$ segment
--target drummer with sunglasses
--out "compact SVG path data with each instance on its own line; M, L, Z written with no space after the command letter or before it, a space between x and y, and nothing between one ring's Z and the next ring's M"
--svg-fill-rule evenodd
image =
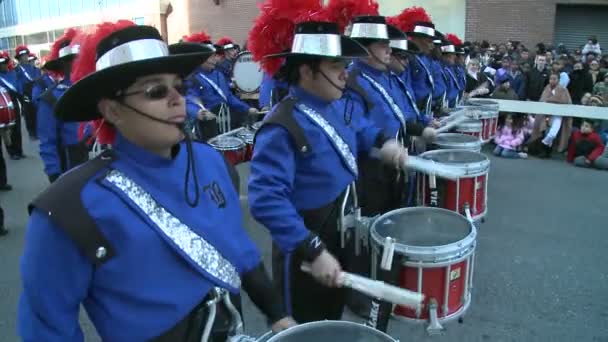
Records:
M277 75L289 84L289 95L270 111L257 133L249 183L249 205L253 216L270 231L273 239L273 277L282 292L285 307L299 323L328 319L340 320L344 306L345 292L340 287L339 277L344 259L337 223L341 204L347 189L356 180L359 171L356 160L358 155L379 151L380 158L394 167L404 167L407 157L406 151L367 120L342 98L346 85L346 68L350 58L367 57L367 51L355 41L339 34L338 26L334 23L310 21L298 24L290 51L279 53L284 47L276 46L266 59L285 57L285 62ZM255 27L266 27L273 24L263 13ZM263 39L263 32L252 32L249 40L253 46L255 39ZM310 263L312 276L300 270L303 263ZM259 25L265 18L270 22L266 25Z
M238 322L238 295L241 285L273 325L275 332L295 324L284 312L276 297L257 248L243 227L239 200L229 173L228 165L211 146L193 141L182 132L186 113L182 79L212 53L199 45L199 53L171 55L156 28L120 21L99 24L83 42L81 53L74 63L73 84L57 103L56 115L65 122L96 120L101 121L99 137L114 135L113 149L63 175L33 202L21 267L23 286L18 313L19 334L24 341L84 341L79 322L79 307L83 305L103 341L224 341L231 327L221 330L226 316Z

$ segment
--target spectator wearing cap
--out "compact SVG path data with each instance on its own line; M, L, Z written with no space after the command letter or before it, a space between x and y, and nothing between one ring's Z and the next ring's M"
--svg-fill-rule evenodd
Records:
M514 90L511 85L511 79L508 74L503 74L499 75L497 74L495 82L496 84L496 89L492 94L492 98L506 100L518 100L519 98Z
M593 53L595 55L601 55L601 48L596 36L590 36L582 51L582 55L586 58L588 54Z

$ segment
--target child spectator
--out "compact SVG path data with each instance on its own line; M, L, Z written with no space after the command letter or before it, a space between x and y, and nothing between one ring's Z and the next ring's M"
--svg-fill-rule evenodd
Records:
M603 143L601 138L594 130L594 123L588 119L583 119L580 130L573 133L568 150L567 161L579 167L592 167L594 168L608 170L608 150Z
M524 122L522 114L506 113L503 120L499 120L499 127L497 131L497 135L494 140L497 146L494 151L494 155L509 158L527 158L527 154L523 152L519 152L524 141L524 131L523 126Z

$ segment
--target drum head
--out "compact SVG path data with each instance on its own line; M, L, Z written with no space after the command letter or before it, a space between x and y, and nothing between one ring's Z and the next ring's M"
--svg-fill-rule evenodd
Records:
M422 207L414 207L395 210L382 216L374 223L373 228L382 240L386 237L391 237L396 239L398 243L408 246L426 247L433 246L442 246L462 240L468 236L471 232L471 226L465 217L455 212L440 208Z
M252 126L253 129L257 131L262 126L263 122L264 121L258 121L260 122L255 122Z
M334 342L338 341L361 342L395 342L396 340L389 336L375 329L356 323L345 321L319 321L302 324L283 331L267 340L270 342Z
M245 143L241 139L237 137L225 136L220 137L216 137L209 140L209 144L214 147L221 150L231 150L238 149L244 147Z
M233 78L235 86L242 92L247 93L252 93L257 92L262 82L264 75L259 63L254 61L251 52L245 51L237 55L233 67Z
M239 131L236 135L245 142L248 143L252 143L254 138L255 132L247 129L242 129L244 130Z
M464 134L454 133L441 133L435 138L435 142L439 144L479 144L479 138L474 136Z
M480 163L488 161L487 157L481 153L465 150L437 150L423 153L421 157L440 163L445 164L457 164Z

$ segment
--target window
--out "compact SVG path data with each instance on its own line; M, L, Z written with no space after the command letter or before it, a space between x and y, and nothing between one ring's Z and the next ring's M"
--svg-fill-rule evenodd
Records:
M143 17L135 17L134 19L133 17L133 22L137 25L145 25L145 18Z
M26 45L30 45L45 44L49 42L48 33L46 30L45 32L43 32L32 34L25 36L25 43Z

